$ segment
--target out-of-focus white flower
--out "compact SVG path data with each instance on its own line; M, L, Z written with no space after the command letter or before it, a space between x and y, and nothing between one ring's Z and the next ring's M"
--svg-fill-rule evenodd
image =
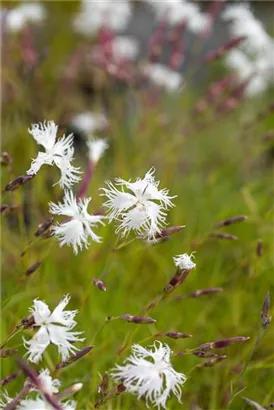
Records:
M87 35L91 35L95 33L99 29L103 26L106 26L115 31L119 31L126 28L130 19L132 10L131 5L128 1L124 0L119 0L118 2L110 0L92 0L86 1L86 0L81 2L81 11L77 16L74 22L74 26L77 31L83 34Z
M78 254L78 248L82 249L83 247L87 248L89 244L88 240L89 236L95 242L100 242L101 238L95 234L91 228L96 227L98 223L104 224L103 222L104 216L98 215L90 215L87 210L88 205L92 198L86 198L77 200L72 191L65 191L64 198L64 203L55 204L51 202L49 205L51 213L55 215L63 215L71 218L67 221L53 226L52 230L60 241L60 246L67 245L72 245L75 254Z
M144 75L148 77L154 85L161 87L170 92L178 91L182 83L182 78L181 74L176 71L174 71L167 67L161 64L157 64L147 64L143 67L143 71Z
M27 2L16 7L10 10L2 12L5 26L11 31L19 31L29 22L38 23L42 21L45 17L45 10L42 4L30 2Z
M126 181L120 178L116 178L115 185L110 182L106 183L109 188L102 188L104 195L109 199L103 204L108 208L110 220L117 219L120 223L116 231L119 232L124 236L132 230L139 234L144 235L144 238L150 238L155 239L155 235L160 232L162 227L166 224L166 210L173 206L171 199L175 197L168 196L168 189L158 190L159 182L156 182L154 176L155 169L153 168L147 173L143 179L138 178L135 182ZM119 191L116 186L121 186L123 190ZM124 192L125 187L130 192Z
M75 116L72 120L71 125L81 132L92 135L95 131L102 130L106 127L108 123L106 118L104 114L100 113L83 112Z
M137 344L132 346L132 355L126 359L127 364L123 366L118 365L113 369L112 376L116 381L123 383L127 391L138 396L138 400L143 396L146 400L147 406L151 405L166 408L166 402L171 393L175 394L179 402L181 397L181 385L184 384L187 378L184 374L175 371L170 362L170 356L172 352L167 344L163 345L157 340L149 350Z
M253 16L248 3L242 3L238 2L233 4L231 3L226 7L222 13L222 19L226 21L235 20L239 20L243 21L243 20L252 18Z
M111 48L114 60L135 60L139 52L139 44L137 40L133 37L127 36L115 36L112 41L111 45L112 49Z
M34 326L40 328L30 341L28 341L23 338L25 347L28 349L27 355L29 361L36 363L40 361L42 357L42 354L49 344L52 343L58 347L58 352L62 355L62 360L66 360L70 354L78 350L72 342L82 341L86 339L79 339L77 336L83 333L81 332L73 332L71 331L76 325L74 318L78 312L77 310L71 311L63 311L70 299L70 296L65 296L51 314L47 304L37 299L33 300L33 306L29 309L34 318ZM46 375L44 375L44 382L48 389L50 385L52 389L57 388L56 383L54 386L53 382L49 383L49 379L45 379Z
M175 265L175 266L179 268L179 269L190 270L196 267L196 264L191 260L193 259L190 259L194 257L193 252L190 256L186 253L184 253L173 258Z
M39 152L37 157L31 162L31 167L27 172L28 175L36 174L43 164L51 165L55 165L61 170L61 177L58 182L62 188L70 188L71 185L81 180L79 168L74 167L70 164L73 159L74 150L73 145L73 135L64 136L56 141L58 126L52 121L32 125L32 129L29 129L29 133L31 134L38 144L43 146L46 152Z
M3 392L2 391L0 398L0 410L3 410L7 405L9 403L14 399L10 398L7 392L7 391Z
M39 397L35 398L37 399L28 399L21 401L21 403L15 408L18 410L53 410L53 407L46 401ZM63 402L62 405L62 409L67 410L76 410L76 405L78 404L74 401L69 401L67 402Z
M198 5L190 1L182 0L166 0L162 1L152 0L146 0L153 8L156 13L157 19L164 19L171 25L176 25L186 21L188 29L196 34L203 32L208 27L211 22L209 15L205 13L202 13Z
M89 160L93 162L95 164L97 163L104 153L109 146L107 142L105 140L98 138L93 138L87 141L88 153Z

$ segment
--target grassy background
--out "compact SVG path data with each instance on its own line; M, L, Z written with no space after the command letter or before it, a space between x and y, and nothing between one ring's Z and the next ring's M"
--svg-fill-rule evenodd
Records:
M61 131L68 132L68 118L75 113L87 110L106 110L109 122L108 139L111 146L97 167L87 193L93 198L90 209L94 213L103 207L98 190L106 180L119 176L125 179L142 177L151 166L156 166L156 178L177 197L168 218L169 226L185 224L186 228L166 242L152 247L136 241L118 252L113 252L116 240L113 223L98 230L104 241L100 245L92 243L89 249L75 256L69 247L60 248L54 238L37 241L22 258L21 253L33 239L37 225L48 217L48 202L58 200L62 194L58 187L51 187L58 177L58 170L44 166L35 179L15 192L2 194L2 203L18 205L20 210L2 216L2 319L1 334L3 340L21 319L26 316L34 298L44 299L53 309L65 293L72 296L68 309L79 309L77 330L85 331L86 345L95 344L94 349L88 356L54 374L60 378L64 387L74 382L83 381L84 387L77 395L78 409L92 409L97 397L96 388L100 381L100 375L127 357L131 343L152 344L155 333L172 331L187 332L194 336L190 339L173 340L161 337L176 352L207 342L234 336L250 336L250 341L223 349L227 359L211 368L195 368L204 361L194 356L175 356L173 363L176 370L185 373L188 379L183 389L183 407L173 398L167 403L170 410L181 408L214 410L227 408L230 392L246 388L233 402L230 409L244 409L248 407L242 399L243 395L266 406L274 399L273 376L273 325L268 328L240 384L234 385L238 374L246 362L260 330L260 310L267 291L273 291L273 245L272 214L273 176L271 170L273 144L262 137L273 128L274 122L270 115L262 121L256 121L256 114L269 105L269 97L242 103L234 113L219 118L209 107L207 116L215 115L214 120L200 131L194 131L198 120L191 108L203 90L194 89L190 81L181 95L161 95L153 105L148 101L147 89L128 88L110 79L99 70L86 64L69 87L62 80L67 61L77 45L84 41L69 30L70 12L77 8L77 2L66 2L66 13L63 4L47 3L50 17L35 39L35 46L46 55L33 73L27 66L20 52L20 34L8 39L3 52L2 72L4 97L2 119L2 151L8 151L13 159L12 170L2 167L2 188L14 177L25 173L38 149L27 130L33 122L54 119L61 127ZM157 321L156 325L136 325L118 320L111 321L102 328L107 316L117 316L124 313L138 314L163 288L174 273L173 256L195 250L197 267L180 288L150 313ZM238 235L238 241L228 241L209 238L215 222L238 214L248 215L246 222L219 230ZM128 394L124 393L104 407L111 409L145 409L145 403ZM225 288L222 293L174 302L174 297L199 289L218 286ZM55 349L50 347L38 367L53 367L58 360ZM88 164L79 137L76 142L76 162L84 170ZM15 358L1 360L3 377L16 370ZM20 357L26 353L19 334L8 344L9 348L18 348ZM11 396L19 391L23 383L23 375L7 386ZM38 260L42 261L41 267L30 277L25 278L25 270ZM103 279L108 292L101 292L90 282L94 277ZM263 257L257 257L256 248L259 239L264 241ZM93 89L92 94L83 93L83 83ZM213 78L220 69L214 66L208 77ZM30 338L33 331L24 331L25 338ZM185 129L193 130L187 139ZM118 353L126 343L128 350ZM245 125L251 121L255 123L249 128Z

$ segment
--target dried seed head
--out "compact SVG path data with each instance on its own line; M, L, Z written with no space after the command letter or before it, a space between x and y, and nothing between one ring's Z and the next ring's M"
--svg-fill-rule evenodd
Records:
M173 332L168 332L164 333L160 333L154 336L165 336L169 337L173 339L185 338L189 338L193 336L192 335L187 333Z
M33 174L31 175L26 175L20 176L16 178L12 181L6 185L5 190L6 191L13 191L17 189L21 186L29 181L34 178L35 175Z
M220 233L216 232L218 233L213 233L209 234L209 237L220 239L231 240L238 240L238 237L235 235L234 235L227 233Z
M227 346L233 343L238 342L244 342L250 339L250 337L246 337L238 336L239 337L234 337L226 339L224 339L214 342L207 343L203 344L198 347L199 350L205 350L222 348Z
M264 300L264 301L261 312L261 324L264 329L266 329L269 325L270 324L272 319L270 315L269 316L270 308L270 295L269 291L268 291Z
M94 346L87 346L80 350L75 354L69 357L67 360L60 362L56 365L56 369L59 369L67 366L77 360L86 355L92 350Z
M124 320L128 322L139 324L149 324L156 323L156 320L153 319L149 317L143 317L135 316L128 314L122 314L124 315L120 315L120 319Z
M12 157L7 152L3 152L0 158L0 161L1 165L6 166L11 165L12 163Z
M38 227L34 235L38 237L45 233L50 227L52 224L54 220L54 218L52 217L50 218L44 222L38 225Z
M239 215L237 216L231 217L217 223L216 223L215 227L219 228L225 226L226 226L237 223L241 222L247 219L247 216L243 215Z
M15 355L16 353L17 355L18 350L16 349L9 349L3 350L5 349L0 349L0 357L3 358L4 358Z
M32 274L38 269L42 262L40 261L35 262L32 266L29 267L25 273L26 276L30 276Z
M16 377L22 373L19 369L19 371L14 372L4 378L0 381L0 385L3 386L4 386L12 381L16 378L18 378Z
M257 246L256 250L257 256L261 257L263 254L263 242L260 238L257 243Z
M94 278L93 277L92 281L95 286L102 291L106 291L106 288L104 284L101 280Z

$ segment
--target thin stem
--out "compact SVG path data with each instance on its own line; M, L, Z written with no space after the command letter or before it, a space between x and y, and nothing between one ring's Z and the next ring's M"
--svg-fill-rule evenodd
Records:
M21 325L21 324L17 326L16 327L9 336L5 339L3 343L0 347L0 349L4 348L5 345L17 334L22 330Z

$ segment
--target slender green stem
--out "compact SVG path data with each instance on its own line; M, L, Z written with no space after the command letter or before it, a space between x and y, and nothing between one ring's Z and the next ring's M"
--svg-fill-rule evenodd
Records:
M2 349L12 338L22 330L21 325L17 326L16 327L12 332L4 341L0 347Z

